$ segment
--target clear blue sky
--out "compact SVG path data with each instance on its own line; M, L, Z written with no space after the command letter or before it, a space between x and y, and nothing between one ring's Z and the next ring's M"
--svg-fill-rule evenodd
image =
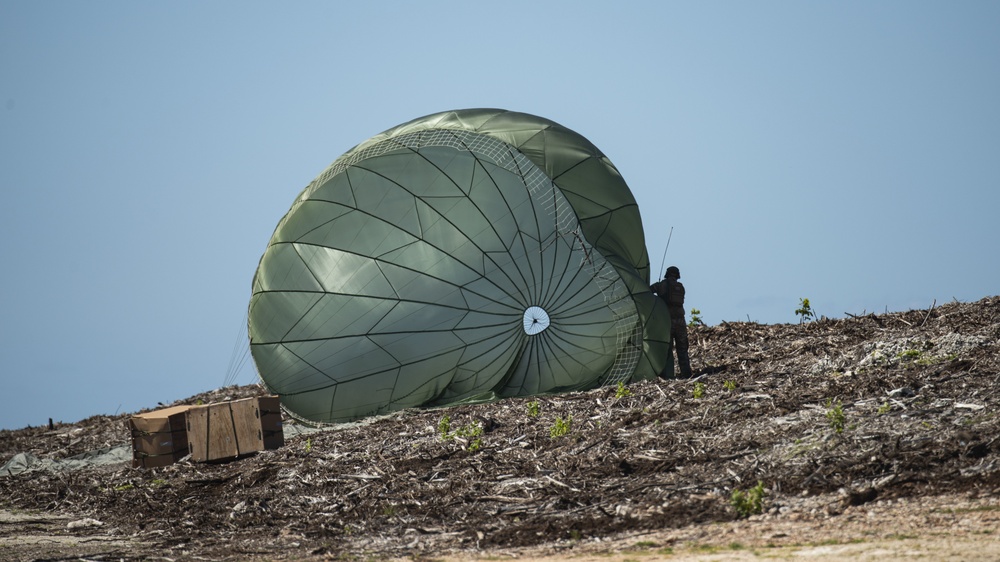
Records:
M3 381L0 429L148 408L222 386L245 345L245 314L256 264L277 222L303 187L346 149L390 127L434 111L494 106L539 115L575 130L594 142L619 168L640 205L652 267L658 271L670 228L674 227L666 262L680 266L691 306L710 324L726 321L792 322L801 296L826 316L924 308L952 300L971 301L1000 293L1000 1L702 2L258 2L66 2L6 0L0 3L0 371ZM234 377L240 385L257 381L248 363Z

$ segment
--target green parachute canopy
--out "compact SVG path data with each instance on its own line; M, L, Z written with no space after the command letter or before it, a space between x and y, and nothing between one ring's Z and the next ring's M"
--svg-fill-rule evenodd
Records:
M652 378L673 364L669 351L669 317L662 303L649 290L649 264L638 207L626 184L612 163L584 137L551 121L531 115L495 109L470 109L433 114L401 125L366 140L336 160L303 190L276 228L254 275L248 320L252 355L264 387L280 396L284 406L293 416L316 422L338 422L413 407L588 389L607 384Z

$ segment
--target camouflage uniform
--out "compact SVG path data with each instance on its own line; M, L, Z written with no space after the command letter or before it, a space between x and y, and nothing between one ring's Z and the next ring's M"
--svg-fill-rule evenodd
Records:
M683 286L678 280L680 277L679 268L672 266L667 269L664 279L650 286L650 289L666 302L671 319L671 332L672 346L676 352L677 360L682 377L690 378L692 374L688 351L687 325L685 319L684 302L685 290ZM674 373L664 373L663 376L672 376Z

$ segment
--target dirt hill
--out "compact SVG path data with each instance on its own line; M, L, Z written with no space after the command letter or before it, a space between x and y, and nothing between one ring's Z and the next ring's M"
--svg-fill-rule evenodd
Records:
M729 560L770 548L852 549L859 544L893 544L970 559L996 559L1000 546L1000 296L969 303L952 303L923 310L776 325L735 322L690 330L694 380L664 380L578 393L404 413L334 430L290 437L283 448L220 464L181 463L144 471L120 463L66 472L37 470L0 478L0 558L118 560L179 559L235 560L526 557L644 553L650 559L723 554ZM129 442L124 415L0 433L0 466L20 452L54 460ZM177 403L211 402L260 394L258 386L224 388Z

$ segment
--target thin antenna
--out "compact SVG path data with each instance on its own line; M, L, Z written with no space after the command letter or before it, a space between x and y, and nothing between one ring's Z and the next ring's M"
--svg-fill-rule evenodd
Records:
M663 270L665 263L665 258L672 236L673 226L671 226L668 237L668 240L664 250L663 256L661 260L661 266L659 274L657 281L663 278L664 271Z

